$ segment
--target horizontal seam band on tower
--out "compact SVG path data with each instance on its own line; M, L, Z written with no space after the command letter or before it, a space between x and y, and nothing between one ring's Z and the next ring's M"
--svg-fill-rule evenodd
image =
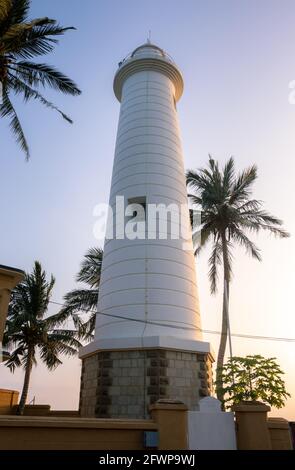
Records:
M182 152L167 145L156 143L147 142L143 142L141 143L133 144L125 148L120 150L116 147L115 154L115 158L128 150L135 147L142 146L147 146L162 147L169 150L170 151L174 152L178 157L181 156L182 158ZM148 151L143 152L141 153L148 153Z
M162 89L161 87L149 86L147 88L146 84L145 86L140 86L136 87L132 86L128 87L128 89L123 89L122 94L122 100L126 99L127 98L134 93L136 93L143 90L147 92L150 90L155 90L165 94L170 97L174 97L174 93L173 89L171 89L167 91L167 87L163 85ZM142 82L139 84L143 83L150 84L150 82Z
M116 181L115 182L112 178L112 186L117 184L119 182L127 178L131 178L132 177L142 175L152 175L163 176L174 180L180 184L183 185L181 184L185 183L185 180L180 181L180 180L175 177L171 176L167 174L156 172L138 172L140 173L135 173L122 177L121 177Z
M165 292L169 291L170 292L174 292L180 294L186 295L193 298L194 299L196 299L196 295L176 289L165 288L161 287L148 287L142 286L144 287L135 287L120 289L113 291L109 292L99 296L99 300L100 300L105 297L108 296L122 292L127 292L137 290L145 291L146 290L151 291L155 291L153 290L160 291L158 290Z
M167 223L171 224L172 223L176 223L170 221L166 218L155 217L151 217L150 220L156 220L162 222L167 220ZM115 201L114 204L110 205L110 206L112 210L112 216L115 217L117 216L116 203ZM191 229L191 224L189 218L189 212L187 208L187 213L186 217L187 227ZM173 215L174 214L179 215L179 212L177 211L172 210L168 210L169 214ZM178 221L177 220L177 225L179 225L183 222L181 214ZM157 208L157 204L155 204L157 213L159 216L159 211L162 210ZM122 212L120 211L118 213L122 218ZM161 233L167 233L165 232L158 232ZM151 203L149 204L153 204L155 203ZM158 205L161 204L160 202ZM105 252L104 255L105 257Z
M128 93L122 95L122 99L121 103L122 103L134 98L129 97L135 94L137 94L134 96L153 96L149 93L156 91L160 93L160 94L163 93L163 96L161 96L163 99L166 98L173 101L174 99L174 95L172 91L168 92L166 90L154 87L144 88L146 87L141 87L139 88L133 89ZM143 91L146 93L142 93L138 94L136 93L141 92ZM159 96L161 95L155 94L155 96Z
M123 89L127 88L125 89L127 90L135 86L136 85L144 83L145 84L157 84L163 86L166 90L167 86L167 83L163 83L163 81L159 81L154 79L155 78L148 77L147 79L145 78L141 80L139 80L137 79L135 83L129 83L129 85L126 81L123 86ZM165 75L165 79L167 78ZM169 82L168 82L170 86L171 86ZM173 87L173 84L172 85Z
M133 249L139 246L143 246L147 248L151 247L149 246L155 247L162 248L162 247L171 249L172 250L177 250L181 252L181 253L185 255L188 254L192 254L192 251L186 251L181 248L169 245L164 244L148 243L149 244L143 243L135 243L137 244L124 245L124 246L113 249L112 250L110 253L105 253L104 251L104 259L111 254L116 251L123 250L121 249L131 248Z
M170 170L170 171L172 170L178 173L179 173L179 169L177 169L167 164L159 162L150 162L146 160L142 160L144 161L141 161L127 165L122 167L114 173L113 172L112 178L116 177L120 173L128 168L139 165L157 165L164 166Z
M124 190L131 188L129 187L142 186L140 187L147 186L158 186L167 188L180 194L184 199L184 204L187 200L187 194L183 195L181 191L171 186L158 183L148 183L144 182L146 183L137 183L132 185L128 185L120 189L120 191L126 191ZM110 197L110 202L111 202L113 197L120 196L120 195L123 196L123 194L117 194L115 195Z
M155 118L144 116L145 117L131 119L131 120L126 122L125 119L121 119L121 122L119 122L118 130L118 134L121 133L122 129L123 128L131 123L135 122L139 122L141 120L150 120L153 122L157 119L161 124L166 123L170 126L169 127L179 131L179 127L177 122L175 123L169 122L168 120L160 118ZM155 124L151 127L160 127ZM128 131L134 128L132 126ZM140 127L144 127L142 126L138 126L135 128ZM169 130L166 128L162 128L167 130Z
M168 303L150 302L147 304L150 306L170 307L175 308L182 309L182 311L186 310L194 312L196 315L197 310L198 309L196 309L181 305L177 305ZM145 306L145 302L135 302L131 303L114 305L110 307L103 308L103 311L107 311L116 308L128 307L137 306ZM105 312L97 312L98 314L101 313L103 314Z
M148 318L148 323L147 321L148 326L165 327L169 326L170 324L174 324L170 326L176 327L177 325L188 325L193 328L197 330L201 331L201 328L197 325L186 322L182 322L170 320L152 319ZM118 316L114 314L113 316L114 320L110 320L107 322L99 325L99 328L101 328L119 323L123 323L132 321L133 322L143 323L146 321L142 318L138 320L130 318L130 319L125 318L121 320L119 314ZM97 315L104 315L103 312L97 312ZM196 315L201 316L197 312ZM163 324L155 324L160 322ZM182 328L184 328L180 326L180 330ZM166 322L166 324L163 323L164 322ZM120 339L122 338L117 338ZM182 339L184 338L179 338Z
M121 110L124 111L129 108L136 105L141 104L149 105L150 104L155 104L166 107L170 110L173 108L174 110L174 105L173 101L170 102L166 99L162 98L160 99L164 102L159 102L160 97L154 96L155 95L148 97L147 95L143 95L141 96L135 97L121 104ZM140 98L144 99L134 103L129 102ZM153 101L149 98L156 98L156 101Z
M196 289L198 287L197 286L196 282L182 276L168 273L158 272L152 272L150 271L146 273L140 273L136 272L132 273L127 273L115 276L105 279L100 282L100 287L106 283L114 279L117 279L123 277L135 276L144 275L151 276L155 275L157 276L161 275L176 278L181 279L192 284Z
M200 328L193 323L187 322L188 321L172 320L163 320L152 318L154 319L149 318L149 321L157 322L160 321L166 322L167 325L171 323L173 323L181 325L189 325L195 328L200 329ZM131 317L129 318L122 318L123 314L121 317L120 314L105 314L107 316L109 315L114 318L120 319L126 321L137 321L137 319ZM99 311L97 311L97 315L102 315L103 317L104 313L105 312ZM200 313L197 309L195 313L198 317L200 317ZM139 322L143 322L145 320L141 319L140 318ZM150 312L151 315L154 312ZM164 326L166 325L162 325L160 326Z
M131 140L139 138L149 138L158 137L164 141L168 141L175 145L177 147L178 147L180 153L182 153L182 147L180 139L179 138L179 142L175 142L174 140L169 137L158 134L145 133L143 134L129 137L124 140L120 142L118 139L116 142L116 148L117 148L122 145L123 145ZM165 145L151 142L153 141L149 142L148 143L148 144L159 145Z
M129 184L120 189L120 191L125 191L125 189L136 186L159 186L170 189L173 191L175 191L181 195L184 199L184 201L187 201L187 194L185 193L183 194L180 190L168 185L168 184L153 183L149 183L145 182L146 183L141 183ZM116 194L119 196L123 196L123 194ZM112 195L111 197L113 197Z
M162 246L163 246L164 239L160 239L161 243L154 243L154 240L152 239L148 239L149 243L143 243L144 246L148 246L152 245L161 247ZM179 248L171 245L164 245L165 248L170 248L175 250L186 251L189 253L193 252L193 250L184 250L183 248ZM106 239L105 242L105 247L110 243L112 242L117 243L119 239ZM179 240L169 240L174 243L179 242ZM137 245L132 244L133 247L134 246L140 246L141 244L142 243L135 244ZM131 245L126 245L126 248L131 246ZM119 240L120 241L127 241L125 240ZM142 241L140 240L139 240L140 242Z
M143 98L145 102L149 102L150 98L156 98L158 101L158 97L159 98L168 104L172 104L173 107L174 105L173 97L170 96L169 99L167 97L161 96L157 94L151 93L144 93L146 94L141 94L133 97L131 98L124 99L121 104L122 109L124 109L123 107L128 104L132 101L139 98Z
M167 240L167 231L162 232L158 230L153 230L155 231L150 231L148 240ZM147 235L147 230L138 230L136 234L137 234L137 240L145 240L148 238L144 237L140 237L139 235ZM115 240L124 240L124 236L126 235L125 230L121 231L117 231ZM176 234L175 232L175 237L172 237L174 234L173 230L172 233L168 233L168 239L172 241L177 240L179 240L179 231L178 229ZM188 243L188 239L182 238L181 239L183 243ZM159 235L163 234L163 238L159 238ZM153 237L150 235L152 234L156 235ZM191 243L191 238L190 241Z
M167 116L172 119L175 123L175 125L179 126L179 123L176 112L170 113L172 112L167 112L161 109L155 109L147 108L147 107L134 110L129 113L128 109L133 108L139 104L135 104L135 105L130 106L127 110L120 110L119 125L120 126L124 119L125 121L128 116L133 116L137 113L154 113L158 116L156 118L154 117L145 116L146 118L155 119L159 119L158 115L163 115Z
M165 111L161 110L156 110L144 108L145 109L140 109L127 113L125 112L120 115L119 124L119 128L123 125L125 121L129 116L133 116L137 113L156 113L157 117L153 117L146 115L143 117L138 119L157 119L161 120L161 117L159 117L161 115L167 116L173 120L174 120L175 124L175 126L179 128L179 123L176 117L176 115L172 115L169 113ZM129 122L128 120L127 123Z
M119 133L117 135L116 139L117 143L118 143L121 137L125 134L129 132L132 132L137 129L149 129L151 128L159 130L157 129L159 129L163 131L171 133L174 137L176 137L179 142L181 142L179 135L172 130L170 129L168 129L159 125L141 125L139 126L134 126L131 128L127 130L122 131ZM137 137L145 135L151 135L153 134L146 133L144 134L137 134L134 136L132 137Z
M157 105L167 109L171 112L171 111L175 113L175 110L173 105L171 102L171 106L168 106L163 104L156 101L148 101L148 102L146 100L127 106L122 105L121 108L120 112L123 113L132 108L136 106L144 104L147 105ZM156 112L158 110L148 109L150 108L145 108L146 111L154 111Z
M158 221L162 223L167 221L167 225L172 225L180 226L184 228L191 229L191 223L189 217L189 210L185 208L185 212L181 213L177 210L167 208L167 212L165 207L165 214L163 217L162 214L162 209L159 205L164 203L155 203L148 201L147 203L154 206L151 213L149 215L149 219L145 221L148 227L150 221ZM121 210L117 211L116 204L116 200L110 204L112 212L111 216L116 217L118 213L120 218L119 222L131 215L125 215L126 206L123 211ZM177 220L173 220L169 219L165 216L168 213L170 217L174 215L177 217ZM134 196L135 197L141 197L141 194L139 194ZM177 205L176 203L174 204L171 203L170 205ZM138 222L142 222L143 220L138 220ZM186 206L186 204L184 203L181 205ZM167 233L165 232L158 232L161 233ZM180 207L180 211L182 210Z
M142 84L143 83L146 85L152 84L156 84L161 85L162 88L163 86L163 90L165 90L166 92L167 86L161 82L154 80L139 80L141 81L137 81L136 85ZM135 86L135 84L129 84L127 87L127 84L124 84L122 91L122 92L126 90L127 91Z
M139 87L137 88L132 88L132 90L127 93L122 95L122 99L121 104L129 100L135 98L131 98L129 97L133 95L142 96L153 96L155 91L160 93L159 94L155 94L155 96L161 96L161 98L163 98L168 99L173 101L174 99L174 94L172 90L163 89L156 87Z
M118 130L121 130L123 126L124 127L134 122L138 122L142 120L149 120L152 122L158 121L161 123L166 123L170 126L168 127L179 130L179 124L177 120L172 117L168 112L168 114L164 112L164 113L161 111L157 111L157 114L161 113L161 116L153 117L147 116L145 115L141 117L136 117L132 119L128 120L127 119L126 115L123 115L119 121ZM146 111L137 110L139 111L135 111L130 114L132 117L137 113L143 112L144 113ZM171 117L171 120L164 119L162 116L163 115Z
M160 197L164 199L169 199L171 201L176 201L173 198L165 195L153 193L153 194L150 195L150 197ZM184 200L184 203L187 202L187 198L185 202Z
M117 320L115 320L115 319L99 325L99 329L100 329L113 325L121 323L131 322L135 323L138 322L138 324L146 323L148 325L146 326L155 327L161 327L168 328L170 327L176 329L178 325L168 324L170 323L164 324L158 324L160 320L154 321L156 320L147 320L147 322L143 319L137 320L129 319L131 320L126 319L122 319L120 320L118 315ZM183 323L183 325L190 325L190 327L179 326L178 329L196 330L202 333L202 329L199 327L189 323ZM144 336L140 339L145 339L146 337ZM182 336L180 339L184 339ZM191 339L192 342L195 339ZM99 340L101 339L103 338L99 338ZM122 338L118 338L116 339L120 339Z
M167 159L177 163L177 164L180 168L181 172L183 170L183 166L182 165L177 158L171 157L171 154L167 155L160 152L142 151L144 152L138 152L130 155L129 153L126 157L120 158L116 154L114 161L114 166L121 162L129 159L134 157L146 155L150 156L155 155L161 156L167 158ZM144 160L141 161L144 162Z
M173 263L180 265L194 272L195 272L195 268L179 261L164 258L156 257L135 257L131 259L125 259L115 262L112 263L107 266L103 266L103 272L105 272L109 269L116 265L123 263L125 263L137 261L161 261Z
M140 227L136 233L149 235L149 238L144 238L144 240L151 240L153 241L158 239L150 236L151 234L156 235L161 235L161 234L170 236L175 234L175 230L173 230L176 226L178 238L169 238L170 241L179 241L186 242L189 240L181 235L181 227L191 234L191 227L189 218L189 214L187 213L185 218L186 227L181 225L182 222L181 217L175 222L168 219L157 216L160 213L157 211L156 217L150 217L150 221L158 221L162 223L165 222L166 227L164 231L154 228L148 221L144 220L135 221L134 223L145 222L144 228ZM125 233L125 214L118 212L120 218L117 222L116 237L110 238L117 240L122 240L122 238L118 238ZM117 212L116 210L109 216L117 219ZM166 230L170 225L171 231ZM166 238L160 238L160 240L166 240Z
M128 110L135 107L136 106L145 104L146 106L153 105L157 105L161 107L165 108L169 110L169 115L172 111L172 116L174 113L176 114L175 110L173 105L169 106L163 104L156 101L148 101L148 102L146 100L136 103L132 104L128 106L126 105L125 107L121 106L121 110L120 111L122 114ZM160 111L160 110L149 108L151 107L146 107L148 108L143 108L142 110L150 111L154 111L155 112Z

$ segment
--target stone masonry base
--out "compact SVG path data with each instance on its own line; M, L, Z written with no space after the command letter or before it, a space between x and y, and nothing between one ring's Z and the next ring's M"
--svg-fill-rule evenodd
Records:
M115 418L128 418L139 419L148 417L150 405L163 398L178 399L187 405L190 410L197 410L199 399L210 394L212 390L212 360L210 355L205 353L188 352L160 349L140 350L100 351L82 359L82 368L80 398L80 412L82 417Z

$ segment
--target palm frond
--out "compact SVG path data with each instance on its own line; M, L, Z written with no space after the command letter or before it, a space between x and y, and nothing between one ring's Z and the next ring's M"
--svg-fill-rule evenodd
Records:
M73 123L72 119L68 116L52 103L45 98L39 92L28 85L16 77L9 73L9 85L13 90L16 94L21 94L26 102L32 99L40 101L43 105L50 109L57 111L66 121L72 124Z
M95 327L96 313L98 298L100 278L103 255L103 250L94 246L88 250L81 264L81 268L76 278L78 282L82 282L87 284L91 287L88 289L76 289L71 291L64 296L65 301L64 305L58 313L49 320L50 322L54 322L58 325L62 325L68 318L72 319L75 326L79 333L79 338L83 338L88 340L92 338L93 332ZM86 320L82 317L84 313L88 314L88 318Z
M20 61L15 65L9 66L9 69L14 73L16 77L22 80L26 83L31 86L38 86L42 85L44 87L47 85L56 90L61 92L65 94L69 94L75 96L81 94L81 92L77 86L70 78L63 74L53 67L45 64L39 64L26 61Z
M77 276L77 281L86 283L92 287L98 287L100 280L100 276L102 264L103 254L103 250L96 247L94 247L89 249L84 258L81 265L81 268Z
M0 114L2 117L6 117L10 118L10 127L15 137L17 142L26 155L26 159L28 160L30 156L30 153L28 144L21 124L19 120L18 116L13 106L4 87L3 94L3 100L0 106Z
M206 176L202 174L202 170L199 171L189 170L186 173L186 179L187 185L193 189L198 192L203 190L207 188L210 181Z
M50 316L47 320L48 327L51 328L57 326L63 325L67 320L72 319L76 328L81 329L83 322L80 318L80 314L90 313L96 310L98 299L98 290L94 289L77 289L71 291L65 295L65 301L64 305L57 314Z
M257 178L257 166L253 165L242 172L237 178L233 185L232 189L232 193L230 199L230 204L236 203L242 201L246 201L251 193L251 187Z
M205 248L213 235L212 228L211 230L210 224L204 224L198 231L194 232L193 233L193 245L195 249L195 255L199 255Z
M246 252L248 252L251 256L259 261L263 260L262 259L261 256L260 251L256 245L244 234L242 230L241 230L237 227L235 227L231 234L231 237L240 245L245 248Z
M279 227L283 224L282 220L272 215L265 211L261 210L248 210L241 212L241 224L251 231L258 233L260 230L267 231L278 237L282 238L286 238L290 237L290 233Z
M270 233L276 237L281 238L288 238L291 236L290 233L285 230L269 224L266 224L259 222L251 220L248 221L244 220L243 222L243 226L248 230L253 232L258 233L261 231L269 232Z
M79 334L77 330L65 329L52 329L48 334L47 338L47 342L52 343L56 343L57 345L60 343L69 345L77 351L82 345L79 340L78 338Z
M96 317L96 312L92 312L88 320L84 322L81 322L79 329L80 337L85 339L86 340L92 340L93 338L93 333L95 329Z
M19 347L15 349L12 353L11 352L8 359L5 363L5 365L9 368L11 372L14 372L16 368L21 367L22 363L21 359L24 353L24 349L23 346L19 346Z
M234 204L234 205L238 210L240 214L247 213L252 213L254 210L255 212L258 211L262 206L263 202L259 200L253 199L249 200L248 200L239 205Z
M26 275L26 282L29 289L30 295L30 305L34 312L37 319L42 319L47 311L52 292L55 282L53 275L47 283L46 278L46 272L42 268L41 264L37 261L35 261L34 268L32 274Z
M233 157L230 157L230 158L226 163L223 170L223 182L222 180L224 192L227 194L229 194L231 190L234 181L235 173L235 168L234 161Z
M209 277L211 289L211 294L215 294L217 290L218 274L218 269L222 263L222 247L220 242L216 241L214 244L212 252L209 258Z
M62 364L62 361L59 359L56 346L54 343L47 342L42 344L41 344L39 348L41 361L44 362L49 370L54 370L57 366Z
M63 35L66 31L76 29L72 27L68 27L64 28L56 24L55 20L50 20L47 18L36 20L30 24L19 25L12 27L7 31L6 35L2 37L2 43L6 52L12 54L15 59L19 58L28 59L50 53L58 43L56 36Z
M193 204L197 205L198 206L202 206L202 198L196 195L192 194L189 193L188 195L189 201Z
M65 308L69 310L73 313L81 312L88 312L92 310L96 309L98 298L98 289L76 289L66 294L64 298L65 300Z

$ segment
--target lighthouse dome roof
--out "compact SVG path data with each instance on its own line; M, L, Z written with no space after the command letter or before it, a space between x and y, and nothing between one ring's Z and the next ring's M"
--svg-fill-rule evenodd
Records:
M173 62L172 58L162 49L156 45L149 42L147 42L138 47L132 52L130 57L139 59L140 58L163 58L172 62Z
M114 79L114 92L119 101L121 101L122 87L125 80L131 75L139 71L155 70L168 76L175 85L175 97L176 101L181 97L183 90L183 79L180 71L175 63L168 53L156 45L151 43L148 41L138 47L131 53L126 56L120 63Z

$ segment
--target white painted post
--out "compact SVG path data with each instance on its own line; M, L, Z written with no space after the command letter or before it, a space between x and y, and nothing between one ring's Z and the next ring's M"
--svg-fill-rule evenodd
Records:
M188 411L188 424L189 446L189 450L236 450L236 438L234 417L234 413L221 411L221 405L220 401L213 397L205 397L199 401L199 411Z

